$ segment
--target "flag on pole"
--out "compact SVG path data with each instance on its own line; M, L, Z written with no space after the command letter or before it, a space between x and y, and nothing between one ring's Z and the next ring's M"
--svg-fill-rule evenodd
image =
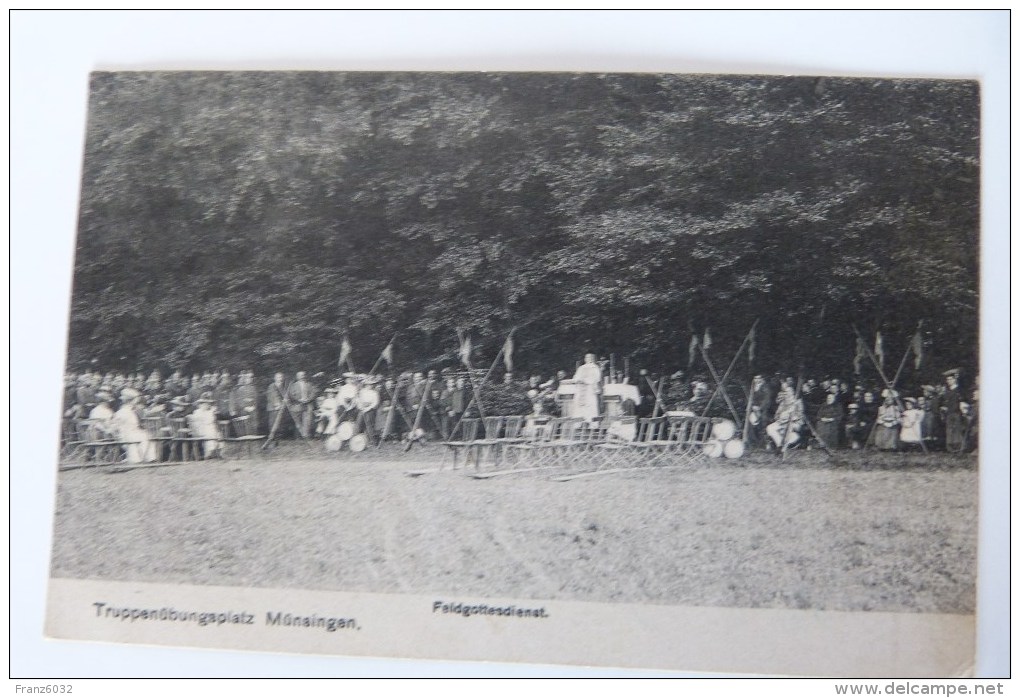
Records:
M696 335L692 335L689 347L689 360L688 367L689 369L693 366L698 346L698 339Z
M876 331L874 353L880 367L884 367L884 350L883 339L880 331Z
M381 356L383 360L385 360L388 366L392 366L393 360L393 346L391 341L384 349Z
M853 362L855 376L861 374L861 366L862 362L866 356L866 346L862 338L858 337L856 345L856 353Z
M711 337L708 328L705 329L703 341L703 346L706 351L711 347L712 343Z
M506 372L511 373L513 372L513 356L514 348L513 333L511 332L506 338L503 349L503 359L506 370Z
M753 364L754 360L756 347L756 329L753 325L750 331L748 350L748 362Z
M346 335L341 341L340 354L338 361L338 366L342 368L350 355L351 351L351 346Z
M918 330L913 337L911 343L911 349L914 354L914 362L915 370L919 369L922 363L923 351L923 341L920 330Z

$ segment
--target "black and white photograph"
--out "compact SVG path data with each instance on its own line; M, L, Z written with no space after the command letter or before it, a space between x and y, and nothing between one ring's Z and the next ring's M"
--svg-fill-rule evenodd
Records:
M220 70L143 68L91 71L88 82L56 462L46 635L57 638L334 654L830 676L973 675L978 602L979 482L989 435L982 433L982 366L982 88L975 78L605 71ZM761 646L761 628L788 644L788 653ZM410 618L400 631L382 621L385 610ZM619 641L589 636L603 622ZM706 632L675 627L697 617Z

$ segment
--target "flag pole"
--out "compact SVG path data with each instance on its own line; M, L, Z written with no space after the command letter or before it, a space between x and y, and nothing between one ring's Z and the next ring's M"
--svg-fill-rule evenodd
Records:
M734 419L735 424L740 422L737 412L723 386L724 382L728 377L734 367L737 360L742 353L759 321L757 318L752 326L751 330L746 334L741 344L720 381L717 373L709 358L703 344L700 345L702 355L706 363L716 382L716 387L707 404L703 412L702 417L706 416L709 409L720 389Z
M472 384L473 397L470 399L460 417L450 432L451 436L455 434L457 429L467 414L472 405L474 405L477 399L479 407L479 414L484 418L480 397L474 383L470 367L468 365L468 374L469 380ZM486 373L481 380L482 388L486 384L491 374L501 359L505 348L505 340L504 342ZM516 325L510 332L508 336L512 335L517 330Z
M384 355L386 354L387 348L390 348L395 340L399 333L400 332L396 332L391 339L384 348L375 362L369 372L370 375L374 374L379 365L383 359Z
M661 376L657 386L653 384L650 378L646 374L645 380L652 389L655 396L655 401L652 416L652 418L657 418L660 407L665 414L665 407L662 403L661 394L662 386L665 378Z
M886 386L892 393L897 404L901 411L905 410L904 406L895 388L895 384L891 384L870 348L864 342L864 347L868 355ZM862 339L856 325L852 325L856 335ZM927 449L922 439L921 444L923 451L927 453ZM864 447L865 451L871 440L871 435L869 435L868 442L865 443ZM874 431L877 426L877 417L876 422L873 426L871 434L873 435Z
M901 361L897 371L893 379L893 385L897 384L903 369L910 354L913 349L913 339L921 330L923 320L920 320L914 333L910 334L910 339L906 350Z

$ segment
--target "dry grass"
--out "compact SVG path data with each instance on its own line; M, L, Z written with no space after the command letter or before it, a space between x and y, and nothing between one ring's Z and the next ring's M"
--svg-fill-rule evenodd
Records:
M977 526L977 460L966 456L847 453L834 463L817 452L792 452L784 463L771 454L755 454L736 461L706 460L689 466L554 482L546 472L475 481L458 470L409 479L404 472L441 458L438 448L333 454L289 443L268 456L108 473L80 469L60 473L52 573L58 577L355 591L391 592L715 606L966 613L974 611Z

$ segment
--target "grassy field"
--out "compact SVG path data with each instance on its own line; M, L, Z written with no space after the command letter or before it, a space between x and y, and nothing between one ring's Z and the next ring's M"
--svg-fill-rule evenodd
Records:
M327 454L321 448L291 443L265 455L117 472L70 470L59 473L52 574L58 577L180 583L406 593L440 592L463 595L709 606L965 613L974 611L977 526L977 459L972 456L840 453L835 461L818 452L791 452L783 462L775 454L755 453L735 461L703 459L684 467L645 470L558 482L546 471L477 481L456 470L408 478L406 471L439 463L443 453L435 445L405 453L395 446L359 454Z

